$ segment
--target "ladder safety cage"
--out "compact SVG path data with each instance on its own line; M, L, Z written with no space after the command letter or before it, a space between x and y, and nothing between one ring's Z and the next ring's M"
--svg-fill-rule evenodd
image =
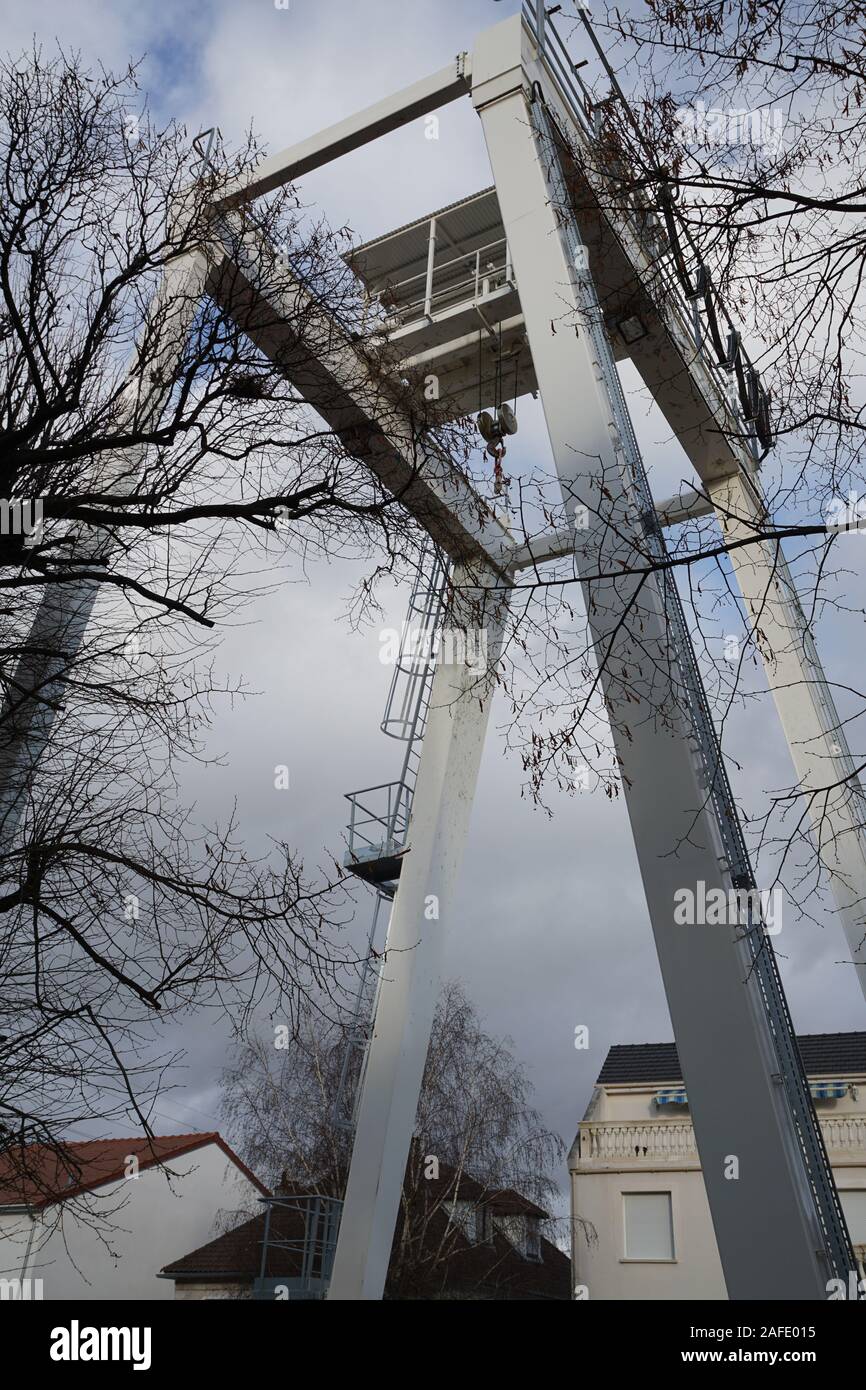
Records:
M393 897L401 858L406 849L410 817L430 699L439 637L447 595L448 565L440 549L431 541L425 548L416 574L380 728L384 734L405 744L403 763L398 780L347 794L351 808L345 866L362 878L377 883Z
M447 593L448 569L441 551L432 545L425 554L425 561L419 569L409 602L398 655L380 727L384 734L412 745L426 722L430 694L431 678Z
M352 807L345 867L376 886L376 896L367 943L367 950L347 1027L339 1082L332 1109L332 1122L344 1131L353 1132L382 975L383 941L407 843L410 817L431 696L437 644L447 601L450 567L441 549L430 540L422 553L408 606L400 645L380 727L384 734L406 744L400 778L394 782L347 795Z
M331 1120L335 1127L349 1133L354 1133L357 1109L365 1068L371 1029L375 1018L381 977L380 960L382 953L380 946L387 927L392 899L392 895L380 887L377 891L367 942L367 951L353 1003L350 1019L346 1026L339 1080L331 1111ZM381 920L383 912L385 925L383 931Z

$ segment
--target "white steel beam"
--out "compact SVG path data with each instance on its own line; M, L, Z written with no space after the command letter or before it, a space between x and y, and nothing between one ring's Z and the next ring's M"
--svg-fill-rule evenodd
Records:
M690 487L684 487L676 494L656 505L656 511L662 526L668 527L711 514L714 509L711 499L702 492Z
M485 634L487 666L482 670L459 659L436 668L409 828L408 844L388 931L374 1025L362 1087L350 1172L328 1298L334 1300L378 1300L383 1294L441 976L444 937L454 920L456 883L462 859L494 686L493 673L500 647L508 591L496 589L496 576L488 572L483 589L471 587L484 578L458 568L453 577L458 601L453 621L457 649L463 627Z
M437 220L434 215L430 220L429 229L428 254L425 284L425 315L429 322L432 318L433 283L436 249L436 234Z
M216 206L225 209L261 196L458 99L469 92L468 55L460 53L453 62L435 73L292 146L264 160L250 177L241 177L221 194Z
M517 545L510 561L511 568L515 570L531 568L574 553L576 542L574 526L555 529L541 534ZM667 527L712 513L714 509L711 501L693 488L687 488L655 507L661 526Z
M866 799L837 709L781 547L771 544L731 552L734 571L752 627L760 628L762 639L757 643L804 795L799 803L812 826L818 854L826 870L862 991L866 988ZM704 490L711 495L722 531L729 540L743 540L768 519L752 454L736 433L737 422L727 406L718 374L708 370L673 295L667 303L653 305L658 321L653 330L631 347L631 356L658 405L702 479ZM654 281L655 252L641 244L627 218L618 216L613 205L606 212L632 270L635 288ZM662 504L663 524L673 524L709 511L699 494L696 505L686 508ZM619 249L609 245L608 252L615 260ZM578 145L583 137L574 130Z
M511 566L514 571L533 567L574 554L576 541L574 525L545 532L517 546L511 557Z
M663 596L657 575L641 583L626 576L584 584L588 620L602 682L669 1007L688 1091L710 1207L730 1298L825 1298L827 1268L822 1264L820 1232L793 1122L776 1080L775 1046L740 930L736 925L679 925L674 909L682 890L730 892L731 878L695 751L694 731L682 712ZM645 539L606 390L579 308L574 265L549 190L528 100L533 76L543 77L518 16L482 34L473 54L473 97L482 122L517 279L555 463L568 509L586 506L591 526L577 535L576 565L587 576L645 554Z
M861 987L866 995L866 798L848 746L843 725L781 548L771 544L732 551L733 569L753 628L759 626L764 640L757 642L803 792L801 803L812 825L818 854L826 869ZM723 427L727 418L733 423L718 376L707 369L673 297L667 304L655 305L656 328L630 347L632 359L703 481L704 490L712 496L720 526L728 540L743 540L768 519L752 456L744 441ZM605 214L619 241L607 245L608 259L623 258L630 265L635 291L643 283L652 284L655 253L643 245L626 218L617 215L613 204ZM706 498L697 493L683 506L675 499L657 508L666 526L710 512ZM577 146L585 137L573 127ZM618 273L627 277L623 262Z
M812 825L818 854L826 870L861 987L866 995L866 800L835 703L781 548L772 544L733 551L730 558L752 627L759 626L765 640L756 641L804 794L800 803ZM742 438L717 373L709 370L674 295L665 302L652 304L653 329L629 348L630 355L658 405L701 478L704 493L711 495L722 531L729 540L742 540L768 519L753 457ZM604 248L606 273L622 285L631 279L634 292L657 283L657 252L644 244L627 218L617 214L615 197L604 213L610 228ZM696 492L682 503L675 498L657 508L665 526L711 512L705 496ZM578 149L586 136L574 125L571 130ZM563 98L559 115L568 129L567 104Z
M257 232L249 232L214 290L219 303L239 321L252 340L283 370L299 392L342 439L347 449L366 464L455 561L476 561L504 574L514 543L510 532L493 510L472 487L465 474L435 447L427 422L412 415L416 403L411 392L401 387L387 362L380 366L299 280L278 304L273 299L265 266L274 251ZM285 285L288 273L281 269L278 280Z
M761 656L799 780L798 794L789 807L785 822L791 830L811 822L819 859L827 873L860 985L866 996L866 800L831 693L780 542L757 542L730 550L729 554L746 608L750 636ZM754 481L734 476L708 485L726 542L738 542L757 536L767 521L766 511Z

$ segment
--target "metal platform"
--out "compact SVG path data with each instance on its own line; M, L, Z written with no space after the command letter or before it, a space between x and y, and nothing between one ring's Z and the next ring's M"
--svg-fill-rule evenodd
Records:
M537 392L538 387L495 187L487 188L352 249L344 258L364 287L366 309L364 330L371 340L386 343L395 351L395 370L408 375L417 374L421 387L431 374L436 375L444 415L453 418ZM622 336L617 341L618 357L628 356L628 344Z
M344 867L357 876L387 891L391 884L396 887L403 856L406 852L411 802L411 793L404 781L400 780L347 794L351 809L348 831L348 847L343 860Z
M265 1212L260 1269L253 1286L253 1299L260 1301L307 1301L324 1299L330 1279L343 1203L340 1199L315 1193L297 1193L259 1198Z

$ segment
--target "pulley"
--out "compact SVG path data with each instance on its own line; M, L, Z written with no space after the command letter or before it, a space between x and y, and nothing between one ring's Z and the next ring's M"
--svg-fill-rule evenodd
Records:
M513 409L507 403L498 405L495 418L489 411L481 411L477 417L476 422L479 432L487 443L501 441L504 436L516 434L518 427L516 415Z
M494 418L488 411L481 411L477 417L476 423L479 432L487 443L488 443L500 437Z

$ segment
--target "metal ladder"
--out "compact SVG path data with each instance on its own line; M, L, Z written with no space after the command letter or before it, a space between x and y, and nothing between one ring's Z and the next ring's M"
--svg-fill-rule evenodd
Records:
M750 911L743 935L769 1029L785 1103L805 1170L815 1222L828 1261L829 1273L844 1280L857 1265L797 1043L774 951L761 920ZM568 244L577 296L601 371L603 383L622 446L623 455L640 508L648 551L653 560L665 561L668 551L638 446L598 297L583 247L562 162L562 139L541 96L534 102L537 134L545 152L548 182L552 199L563 218L562 231ZM755 877L673 572L667 566L661 570L666 613L670 622L682 704L691 724L693 745L702 769L709 804L715 817L734 888L748 892L750 904L759 901Z
M440 631L447 593L448 565L440 550L430 541L421 558L409 603L398 655L380 727L384 734L406 744L399 781L347 795L353 810L349 828L349 845L345 866L376 887L376 896L367 943L367 953L352 1007L337 1093L332 1110L332 1122L342 1130L353 1131L381 978L382 943L398 881L402 855L407 849L408 830L431 696L437 637ZM370 804L377 792L385 805L378 816ZM368 846L375 851L377 836L382 853L378 859L365 856ZM359 819L354 813L359 805L369 817ZM394 877L375 877L380 864L384 875L394 873Z

